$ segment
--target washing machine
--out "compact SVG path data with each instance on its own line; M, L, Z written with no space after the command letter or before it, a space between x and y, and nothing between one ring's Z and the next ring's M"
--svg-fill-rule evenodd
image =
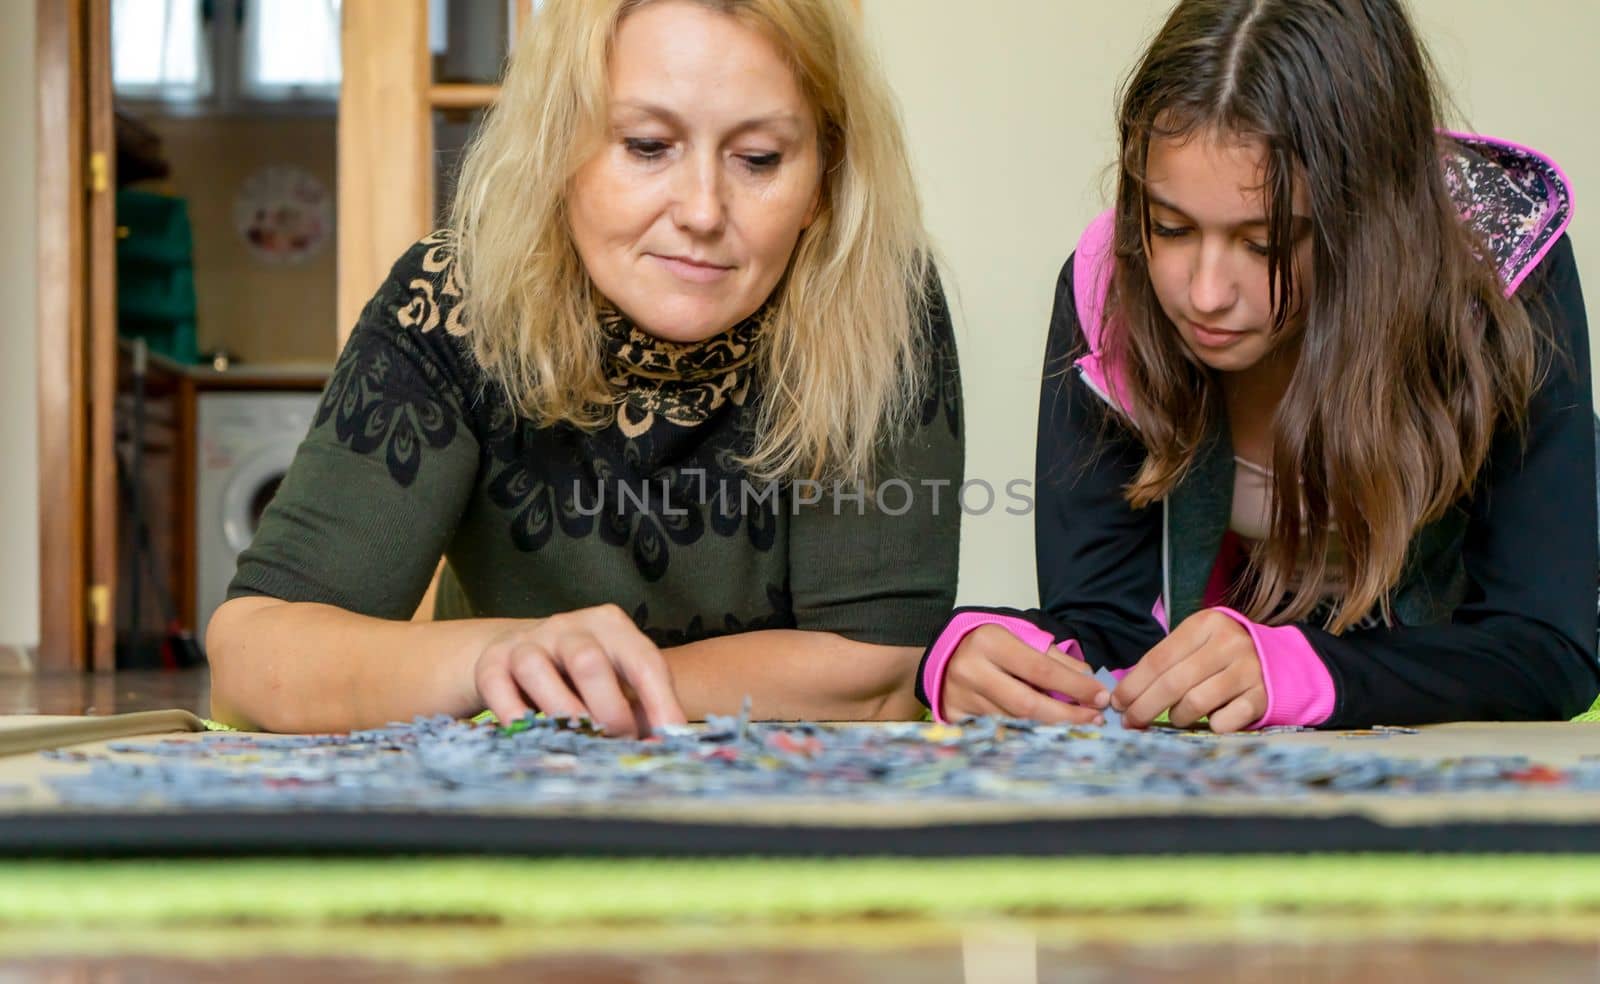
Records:
M199 393L196 398L195 599L196 624L201 638L213 612L223 602L240 553L250 544L264 511L281 482L303 437L308 433L321 395L315 392L221 391Z

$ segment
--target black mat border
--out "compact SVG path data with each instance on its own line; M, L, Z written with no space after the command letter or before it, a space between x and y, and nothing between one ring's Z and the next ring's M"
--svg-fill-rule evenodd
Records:
M625 819L465 815L413 812L286 812L189 811L178 813L43 813L0 816L0 858L174 857L472 855L527 857L725 858L903 857L907 858L1309 854L1336 853L1557 854L1600 853L1600 823L1505 822L1391 826L1357 815L1309 818L1266 815L1105 817L886 827L694 823Z

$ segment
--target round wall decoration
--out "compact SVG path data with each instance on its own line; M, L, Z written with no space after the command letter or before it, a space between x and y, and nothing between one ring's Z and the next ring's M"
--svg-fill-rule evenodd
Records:
M318 253L331 238L334 218L331 195L322 181L301 167L279 165L262 168L245 180L234 203L234 221L236 229L250 251L257 259L273 264L293 264L303 262Z

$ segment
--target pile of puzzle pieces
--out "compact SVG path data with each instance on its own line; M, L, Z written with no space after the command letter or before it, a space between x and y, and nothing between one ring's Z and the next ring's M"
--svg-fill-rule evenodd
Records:
M185 739L112 743L104 754L67 750L45 754L87 767L47 780L64 805L87 808L324 809L412 808L449 810L674 800L836 800L854 802L929 800L1044 802L1097 797L1295 798L1357 792L1399 795L1502 792L1513 795L1533 787L1600 793L1600 761L1557 770L1517 757L1472 757L1427 761L1377 754L1365 743L1340 750L1186 731L1047 726L988 717L951 725L914 723L862 726L750 723L746 717L714 717L702 728L673 728L644 740L607 739L584 723L530 716L507 727L439 717L344 735L266 736L217 733Z

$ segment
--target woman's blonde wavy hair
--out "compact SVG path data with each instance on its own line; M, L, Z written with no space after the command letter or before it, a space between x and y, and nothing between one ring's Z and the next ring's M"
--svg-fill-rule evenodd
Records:
M741 463L752 475L769 478L864 478L872 472L877 452L910 425L918 409L927 358L921 327L928 310L929 248L897 106L844 0L690 0L739 20L772 41L787 58L818 119L823 182L819 215L802 235L769 307L759 364L763 390L752 449ZM607 380L597 320L600 302L573 244L565 205L572 177L603 138L606 124L608 61L617 27L628 14L653 0L545 0L511 55L499 97L466 155L453 204L451 221L465 314L477 360L521 412L544 426L564 422L590 429L608 424L620 395Z

